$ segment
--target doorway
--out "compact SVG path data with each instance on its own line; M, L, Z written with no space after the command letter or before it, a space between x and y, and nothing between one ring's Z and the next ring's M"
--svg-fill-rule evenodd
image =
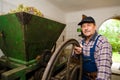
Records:
M112 80L119 80L120 76L120 16L116 16L116 17L111 18L107 20L99 27L98 32L106 37L112 46L112 62L113 60L112 69Z
M114 18L112 18L107 20L100 26L99 31L99 33L105 36L105 38L106 36L108 40L112 46L113 55L112 53L113 56L112 57L113 62L117 62L120 63L120 19Z

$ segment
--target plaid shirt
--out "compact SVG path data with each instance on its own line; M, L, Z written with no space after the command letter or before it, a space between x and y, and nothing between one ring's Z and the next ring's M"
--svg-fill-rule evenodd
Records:
M100 36L97 42L95 50L94 56L98 71L97 73L97 77L96 80L110 80L111 78L111 72L112 58L112 48L108 41L107 40L104 36ZM97 33L97 31L91 39L90 39L89 43L85 44L87 43L84 43L83 48L83 55L85 55L89 56L90 54L90 48L92 48L94 44L94 42L98 35Z

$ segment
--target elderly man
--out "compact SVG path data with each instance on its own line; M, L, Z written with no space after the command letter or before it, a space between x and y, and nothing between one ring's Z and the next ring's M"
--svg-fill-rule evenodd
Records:
M97 28L96 25L94 18L89 16L87 17L88 16L84 17L78 25L82 27L81 28L83 36L82 36L83 38L80 44L81 44L81 47L77 47L77 45L74 49L74 53L77 57L80 54L84 55L83 56L83 75L82 80L110 80L111 78L111 73L112 57L112 48L110 44L105 37L97 33L96 28Z

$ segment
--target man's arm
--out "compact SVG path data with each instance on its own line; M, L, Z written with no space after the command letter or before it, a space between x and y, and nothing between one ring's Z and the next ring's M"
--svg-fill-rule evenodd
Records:
M95 80L110 80L111 78L111 72L112 58L112 48L110 44L109 44L107 40L103 41L104 42L100 41L102 42L100 48L98 52L97 61L96 59L98 71L97 75L97 79Z

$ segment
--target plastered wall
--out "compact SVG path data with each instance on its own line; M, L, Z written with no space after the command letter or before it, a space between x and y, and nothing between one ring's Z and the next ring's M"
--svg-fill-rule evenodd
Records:
M77 25L80 21L82 18L82 14L86 14L85 15L94 17L94 18L96 21L96 23L99 30L100 25L106 20L114 16L116 16L120 15L120 6L114 6L114 7L100 8L88 10L80 11L69 13L66 14L66 25L67 23L66 30L66 39L72 38L79 39L78 35L80 34L77 32L77 28L81 27Z

